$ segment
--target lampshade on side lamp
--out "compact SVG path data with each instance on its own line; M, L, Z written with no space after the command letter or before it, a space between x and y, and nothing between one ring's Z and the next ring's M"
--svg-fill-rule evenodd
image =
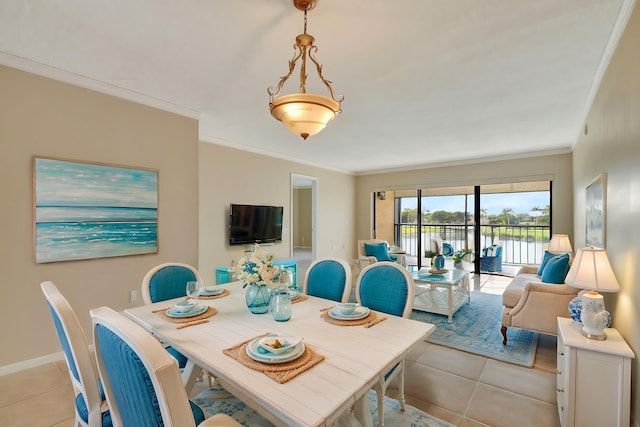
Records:
M603 330L610 325L611 319L610 313L605 310L603 296L597 292L619 292L620 288L604 249L591 247L578 249L574 260L565 280L568 285L590 291L582 295L582 308L580 319L583 325L581 332L586 338L597 340L606 340L606 334Z
M569 237L567 234L553 234L548 246L547 250L552 253L557 254L568 253L571 259L573 251Z
M300 136L305 140L310 136L318 133L341 112L342 95L334 96L331 83L322 76L322 67L313 55L318 49L314 44L315 38L307 33L307 11L315 7L317 0L293 0L294 6L299 10L304 11L304 33L297 36L294 48L294 56L289 62L289 73L282 77L275 89L271 87L267 89L269 96L269 106L272 116L283 123L289 131ZM328 90L330 97L306 93L307 63L307 58L315 64L318 77ZM297 61L301 60L299 93L291 94L278 97L285 83L294 72Z

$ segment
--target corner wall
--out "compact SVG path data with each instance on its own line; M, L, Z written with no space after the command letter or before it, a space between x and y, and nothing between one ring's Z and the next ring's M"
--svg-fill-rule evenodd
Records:
M604 295L606 307L612 314L612 326L619 330L636 355L632 362L632 402L631 413L637 427L640 421L640 373L640 276L639 272L640 258L640 77L640 7L636 4L607 70L586 121L588 132L580 137L574 150L573 165L575 189L574 203L575 207L574 222L575 248L584 247L586 230L585 207L585 187L599 174L605 172L607 176L607 191L605 247L614 272L621 287L621 293Z
M0 367L60 352L61 348L40 285L41 281L52 280L67 298L79 317L87 338L91 340L90 308L107 305L119 310L143 303L140 294L142 276L153 266L168 261L179 261L197 265L198 244L198 122L194 120L0 65L0 185L2 189L2 208L0 212L0 325ZM159 250L157 254L41 264L35 264L32 189L32 156L38 156L148 168L159 169ZM129 305L129 290L138 290L138 302Z

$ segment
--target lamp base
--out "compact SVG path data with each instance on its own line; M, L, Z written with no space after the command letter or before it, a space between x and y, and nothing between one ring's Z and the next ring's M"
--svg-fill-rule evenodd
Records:
M603 335L599 335L592 333L586 332L583 330L580 331L582 335L589 339L602 341L607 339L607 337L606 333L603 332Z
M589 339L598 340L606 340L606 334L604 330L606 328L611 324L611 317L609 312L605 310L603 296L594 291L586 292L582 297L583 307L580 316L583 325L582 327L581 334Z

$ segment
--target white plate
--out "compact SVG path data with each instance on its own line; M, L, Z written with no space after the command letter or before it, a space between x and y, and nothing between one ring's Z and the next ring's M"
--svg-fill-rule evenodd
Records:
M195 308L188 312L179 312L172 307L165 312L167 316L175 318L183 318L196 316L203 313L207 311L208 306L203 304L197 304Z
M292 301L300 297L301 294L299 292L295 291L290 291L291 301L292 299Z
M200 295L205 296L213 296L218 295L224 292L224 289L222 288L210 288L206 289L205 287L200 293Z
M276 355L282 354L290 351L298 344L302 341L302 337L284 336L269 336L259 339L259 346L266 350L270 353L269 355L275 354ZM273 348L270 344L272 344L277 340L281 343L281 347L277 348Z
M340 320L357 320L366 317L369 313L369 309L366 307L359 306L350 314L346 315L338 313L335 309L328 310L328 315L333 318Z
M246 347L246 352L249 357L257 361L268 364L279 364L288 362L296 359L304 353L305 349L304 343L302 342L293 347L291 351L278 355L267 353L265 349L265 354L260 353L260 343L259 345L260 338L257 338L250 342Z

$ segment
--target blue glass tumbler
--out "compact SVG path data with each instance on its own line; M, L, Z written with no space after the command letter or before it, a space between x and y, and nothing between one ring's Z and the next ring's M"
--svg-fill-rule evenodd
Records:
M289 291L286 289L278 289L273 292L271 299L271 308L273 319L280 322L289 320L292 314L291 299Z

